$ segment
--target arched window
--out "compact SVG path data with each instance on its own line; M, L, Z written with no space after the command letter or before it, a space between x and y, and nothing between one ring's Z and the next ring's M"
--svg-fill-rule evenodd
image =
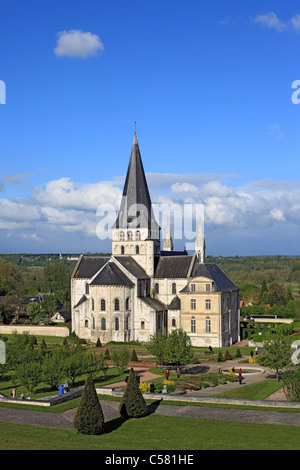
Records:
M117 316L115 319L115 323L114 321L115 325L115 331L119 331L119 319Z
M137 255L138 253L139 255L139 247L137 244L135 250Z
M89 324L88 320L85 320L85 328L88 328Z
M104 331L106 330L106 320L105 318L101 318L101 330Z
M124 231L120 231L120 232L119 236L120 240L125 240L125 235Z
M128 240L133 240L133 235L132 231L128 231L127 236Z
M127 296L125 303L125 307L127 311L128 310L130 309L130 300Z
M195 310L196 308L196 299L191 299L191 309Z
M129 317L127 317L129 316L125 317L125 324L124 327L125 325L125 330L128 330L129 328Z
M141 231L136 231L136 240L140 240L141 239L140 232Z
M118 298L117 297L114 301L114 309L115 311L119 311L120 309L120 302Z
M172 283L172 294L176 294L176 283Z
M207 316L205 323L206 327L205 325L206 333L211 333L211 319L208 317Z
M91 298L91 310L94 311L95 303L94 304L94 300L95 299Z
M141 329L144 330L145 328L145 322L143 321L141 321Z
M125 251L125 249L123 245L121 247L121 254L124 255Z
M95 330L95 319L96 318L92 317L92 329Z
M101 299L100 304L100 309L101 311L105 311L106 309L106 303L105 299Z
M176 319L172 319L172 327L176 327Z
M191 331L192 333L196 332L196 321L195 317L192 317L191 320Z
M154 290L155 290L155 294L159 294L159 284L157 283L155 283Z

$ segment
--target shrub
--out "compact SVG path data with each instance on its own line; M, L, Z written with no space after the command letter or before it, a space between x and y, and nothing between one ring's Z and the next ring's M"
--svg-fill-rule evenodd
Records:
M231 359L231 356L228 350L227 349L224 355L224 360L226 361Z
M119 406L119 412L124 419L132 418L136 418L143 417L147 415L147 406L138 385L136 375L132 367L129 376L127 385Z
M101 341L99 337L98 338L96 343L96 347L102 347Z
M135 349L133 349L130 360L134 362L138 362L138 359Z
M224 362L225 360L221 351L220 349L219 351L217 361L218 362Z
M106 349L104 355L104 359L106 360L110 360L111 359L109 349Z
M80 434L91 435L98 435L103 433L104 429L104 418L102 408L95 389L94 383L90 374L89 373L86 380L82 396L80 403L73 420L73 425L77 430Z

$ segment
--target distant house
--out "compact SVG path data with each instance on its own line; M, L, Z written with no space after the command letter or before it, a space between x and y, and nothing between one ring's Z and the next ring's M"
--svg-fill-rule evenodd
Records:
M71 314L66 308L63 304L60 309L51 317L51 321L55 323L69 323L71 320Z

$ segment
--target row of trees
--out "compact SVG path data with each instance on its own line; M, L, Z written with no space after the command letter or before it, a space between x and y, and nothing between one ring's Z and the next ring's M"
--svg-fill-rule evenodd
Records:
M50 386L54 391L62 381L69 380L74 387L77 379L83 375L90 373L96 378L101 374L106 374L108 366L103 355L85 351L80 345L69 345L57 346L49 348L43 342L41 347L35 347L34 337L24 333L22 334L13 334L12 339L6 342L6 363L0 366L0 374L2 379L4 375L9 375L15 385L18 383L24 385L31 394L39 384L44 383Z

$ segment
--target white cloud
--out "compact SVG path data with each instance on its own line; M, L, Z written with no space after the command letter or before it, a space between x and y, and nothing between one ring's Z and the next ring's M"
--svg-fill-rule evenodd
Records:
M278 138L280 138L279 139L284 137L284 134L281 129L278 123L276 123L271 126L269 126L267 134L268 135Z
M269 12L269 13L258 15L253 19L253 22L261 25L268 28L273 29L278 32L281 32L289 30L293 30L300 33L300 14L295 14L293 17L286 21L282 21L274 12Z
M272 12L262 15L257 15L255 19L253 21L256 23L261 24L261 25L269 28L274 29L278 32L281 32L287 28L287 27L286 23L280 20L274 12Z
M101 40L97 35L90 32L84 32L80 30L71 30L59 32L57 36L58 36L56 48L55 47L54 52L59 58L64 56L71 57L86 58L97 55L100 52L104 51L104 46Z
M259 243L269 249L279 236L284 237L288 230L290 234L299 232L300 218L300 181L281 181L269 179L255 181L239 187L230 186L215 175L205 175L197 185L197 177L193 180L192 175L187 175L187 182L184 175L168 175L168 180L174 183L166 190L164 178L161 178L162 188L156 188L155 192L151 191L152 204L164 204L175 207L191 203L204 205L204 223L208 246L211 235L222 245L223 236L236 238L238 233L245 245L250 237L260 240ZM41 248L46 241L51 248L55 240L58 247L63 241L75 244L75 240L86 241L87 250L93 243L100 249L106 241L97 239L96 232L102 214L97 214L97 208L105 205L118 212L122 191L123 182L107 181L91 184L81 184L73 181L68 177L47 182L43 187L36 187L29 198L19 199L0 198L0 237L10 237L10 240L20 240L20 251L26 250L25 243L39 242ZM298 237L295 236L295 246L298 246ZM106 246L111 249L109 240ZM193 218L189 214L188 221ZM76 251L81 251L80 245ZM233 242L233 252L235 247Z

